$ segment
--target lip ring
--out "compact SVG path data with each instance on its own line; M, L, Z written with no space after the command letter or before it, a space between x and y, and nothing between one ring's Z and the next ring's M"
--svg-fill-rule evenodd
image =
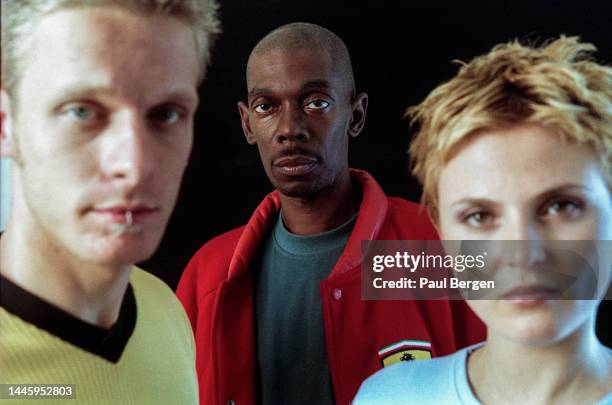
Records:
M127 210L125 216L126 220L126 224L127 226L131 226L133 223L133 217L132 212L131 210Z

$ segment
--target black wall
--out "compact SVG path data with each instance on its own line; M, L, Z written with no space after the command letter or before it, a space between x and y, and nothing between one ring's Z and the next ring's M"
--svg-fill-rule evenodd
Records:
M256 148L246 144L240 125L236 102L246 96L245 67L249 51L263 35L283 24L296 21L317 23L334 31L346 42L352 57L358 90L367 92L370 98L365 130L352 143L350 153L351 166L367 170L375 176L387 193L417 201L420 195L419 186L409 174L405 151L410 138L410 131L402 116L406 107L421 101L432 88L454 75L458 68L450 62L454 59L468 60L489 50L495 44L517 38L539 40L556 37L560 34L576 35L597 45L599 62L612 63L612 1L541 1L521 4L515 1L494 1L494 5L482 6L460 2L450 5L440 2L406 2L373 1L366 4L328 0L294 1L221 1L221 15L224 32L217 43L207 79L200 92L201 100L196 122L195 144L178 203L161 246L153 258L141 265L175 287L188 260L202 244L216 235L245 223L259 202L271 189L260 163ZM612 332L603 327L612 324L612 302L604 302L600 311L599 334L611 346Z

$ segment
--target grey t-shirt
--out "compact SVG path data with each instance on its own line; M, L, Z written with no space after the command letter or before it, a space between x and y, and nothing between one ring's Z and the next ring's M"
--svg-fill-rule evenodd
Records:
M301 236L290 233L285 227L280 214L276 225L262 249L255 273L255 305L260 404L335 404L325 345L321 299L319 293L319 285L329 274L343 251L354 225L356 216L334 230L311 236Z

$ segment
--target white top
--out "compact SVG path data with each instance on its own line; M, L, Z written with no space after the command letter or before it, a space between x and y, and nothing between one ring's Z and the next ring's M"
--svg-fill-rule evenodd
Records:
M470 353L484 344L480 343L460 350L451 355L428 360L401 362L381 370L364 381L352 403L356 405L410 404L429 405L461 404L466 405L482 405L480 401L476 398L469 384L467 373L467 360ZM594 405L612 405L612 392L611 392Z

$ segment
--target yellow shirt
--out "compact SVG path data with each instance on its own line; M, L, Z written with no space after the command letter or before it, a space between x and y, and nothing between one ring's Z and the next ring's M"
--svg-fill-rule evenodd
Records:
M0 307L0 384L75 384L76 399L44 400L44 404L123 404L197 404L197 387L193 335L184 311L171 289L154 276L134 267L130 280L136 303L136 321L134 329L118 361L114 363L67 342L25 321ZM33 402L31 400L0 400L0 402L14 405Z

